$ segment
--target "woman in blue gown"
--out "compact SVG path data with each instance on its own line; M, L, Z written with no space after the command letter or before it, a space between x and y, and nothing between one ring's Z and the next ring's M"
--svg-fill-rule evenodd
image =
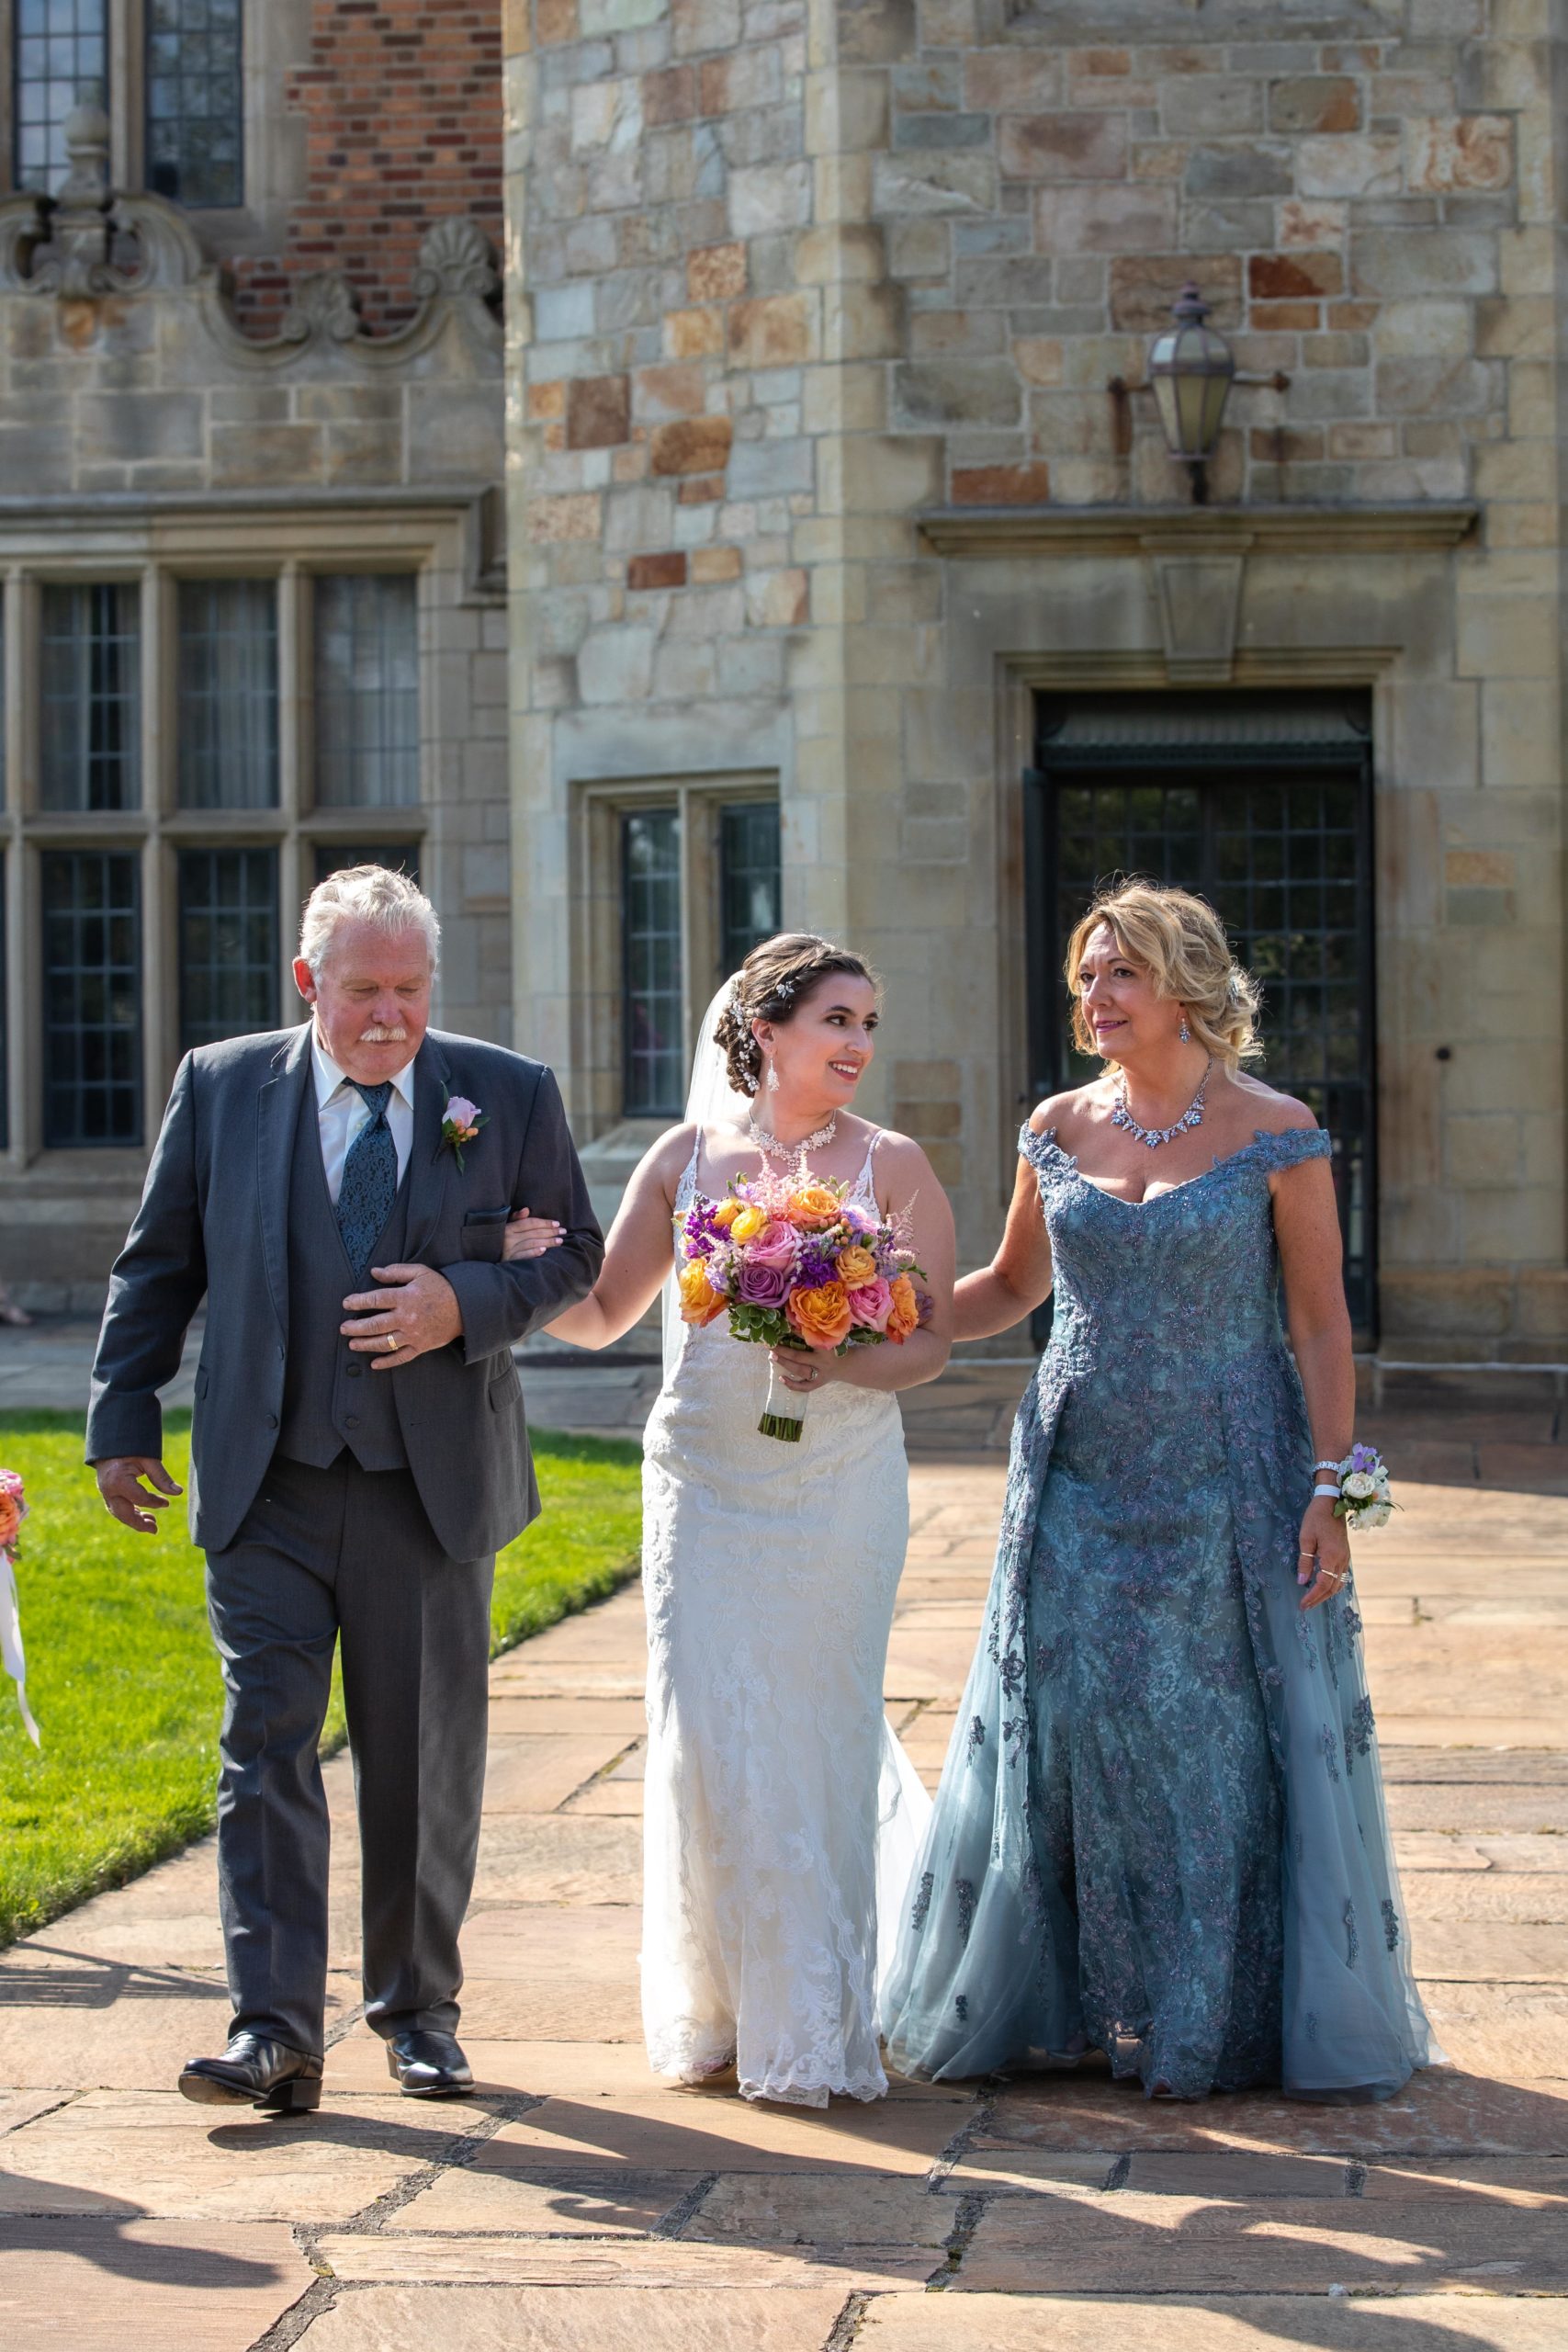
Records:
M1075 932L1066 965L1080 1046L1106 1057L1104 1077L1042 1105L1021 1136L1021 1170L1005 1240L991 1267L957 1285L956 1336L976 1339L1019 1323L1055 1288L1051 1340L1019 1410L991 1596L883 2005L890 2064L927 2079L1069 2063L1094 2048L1153 2095L1189 2098L1263 2083L1313 2101L1387 2098L1428 2058L1386 1818L1343 1519L1335 1516L1332 1465L1350 1452L1355 1387L1327 1138L1304 1107L1247 1076L1258 997L1204 900L1135 882L1103 896ZM1275 1299L1281 1273L1295 1360L1283 1342Z

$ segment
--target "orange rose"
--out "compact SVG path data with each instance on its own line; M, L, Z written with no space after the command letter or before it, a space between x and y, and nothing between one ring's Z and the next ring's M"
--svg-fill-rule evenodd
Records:
M785 1214L790 1223L805 1230L823 1230L839 1221L842 1214L841 1204L834 1193L823 1183L807 1183L790 1195Z
M17 1534L20 1522L20 1513L14 1496L8 1493L0 1493L0 1550L9 1545Z
M712 1285L705 1264L698 1259L683 1267L679 1278L682 1320L695 1328L704 1328L727 1309L728 1300Z
M728 1198L716 1204L712 1213L714 1223L723 1229L728 1230L741 1212L742 1204L738 1199Z
M836 1261L837 1275L848 1290L855 1290L866 1286L876 1279L876 1264L873 1253L862 1245L852 1243L839 1253Z
M786 1313L792 1328L809 1348L832 1351L847 1340L853 1325L847 1293L842 1282L831 1282L815 1289L795 1289L787 1301Z
M901 1343L919 1326L919 1297L908 1274L900 1272L891 1282L892 1303L886 1329L886 1336L889 1340Z

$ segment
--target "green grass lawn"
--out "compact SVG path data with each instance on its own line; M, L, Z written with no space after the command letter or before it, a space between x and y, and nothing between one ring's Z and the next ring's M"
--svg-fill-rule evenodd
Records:
M172 1504L155 1538L129 1532L106 1514L82 1458L82 1420L67 1413L37 1411L0 1417L0 1464L23 1475L31 1514L23 1526L17 1576L29 1701L43 1735L40 1754L25 1736L9 1679L0 1674L0 1945L29 1931L95 1892L124 1882L212 1824L221 1687L205 1617L202 1557L186 1537L183 1503ZM614 1590L636 1570L640 1536L638 1452L635 1445L531 1432L545 1515L499 1558L492 1611L492 1655ZM168 1415L166 1462L183 1485L188 1462L189 1414ZM335 1698L327 1736L341 1739L341 1714Z

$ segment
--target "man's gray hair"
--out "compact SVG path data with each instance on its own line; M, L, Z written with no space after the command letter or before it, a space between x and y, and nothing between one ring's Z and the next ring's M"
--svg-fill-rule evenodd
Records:
M433 973L438 965L440 927L436 910L427 897L404 875L373 863L342 869L318 883L306 902L301 922L299 954L318 979L326 960L333 933L344 922L364 923L390 935L418 929L426 938Z

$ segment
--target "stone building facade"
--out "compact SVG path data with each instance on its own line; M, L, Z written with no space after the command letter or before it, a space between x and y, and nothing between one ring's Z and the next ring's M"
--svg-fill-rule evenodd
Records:
M508 1038L512 1016L501 294L501 20L493 8L382 0L373 8L308 0L74 0L67 6L0 4L0 145L13 193L0 200L0 581L3 584L4 773L0 1276L25 1305L94 1304L130 1214L179 1053L205 1039L292 1020L300 1009L288 971L301 899L324 870L366 855L417 869L446 920L438 1017L467 1032Z
M1063 927L1099 875L1133 868L1196 881L1218 900L1267 984L1270 1076L1307 1094L1334 1130L1353 1297L1362 1338L1396 1361L1565 1357L1562 800L1563 128L1552 98L1568 60L1568 16L1550 0L507 0L508 331L515 1002L531 1041L564 1070L573 1116L606 1191L671 1103L697 1017L728 956L772 913L853 939L889 984L873 1109L922 1138L956 1202L966 1263L998 1233L1021 1109L1069 1075L1056 967ZM1193 278L1240 364L1201 505L1166 447L1145 385L1148 342Z

